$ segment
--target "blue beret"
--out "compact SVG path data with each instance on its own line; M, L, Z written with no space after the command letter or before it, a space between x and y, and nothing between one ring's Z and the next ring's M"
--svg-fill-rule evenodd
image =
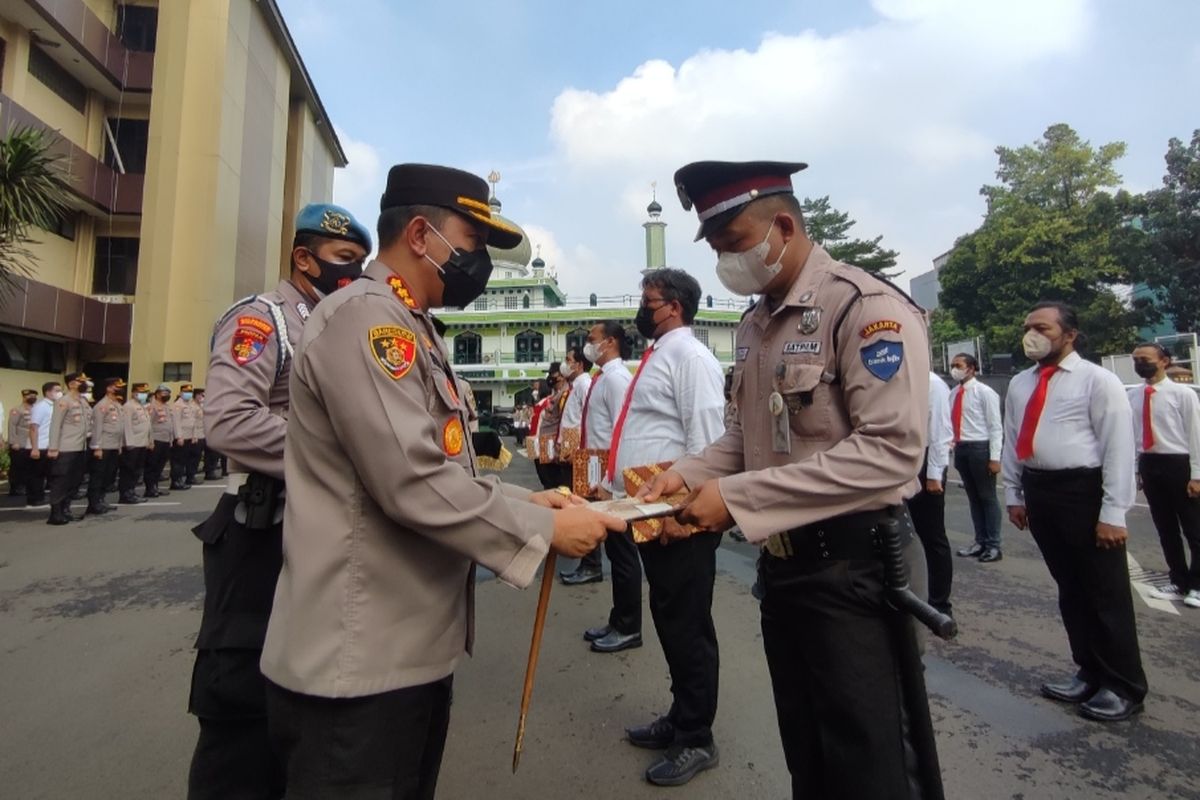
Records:
M367 228L357 221L349 211L339 206L331 204L309 204L303 208L297 216L295 225L296 233L308 233L328 238L339 239L355 242L362 245L369 253L373 248L372 238Z

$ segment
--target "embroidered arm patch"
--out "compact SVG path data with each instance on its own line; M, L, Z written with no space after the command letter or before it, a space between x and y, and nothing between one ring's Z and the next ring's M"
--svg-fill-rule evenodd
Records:
M381 368L394 380L398 380L408 374L416 360L416 336L411 330L398 326L379 326L369 329L369 340L373 356Z

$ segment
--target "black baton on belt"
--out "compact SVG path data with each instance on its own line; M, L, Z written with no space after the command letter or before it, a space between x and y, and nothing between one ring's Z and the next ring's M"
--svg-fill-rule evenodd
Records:
M912 593L909 587L906 568L903 558L899 523L892 518L878 525L884 567L887 601L892 608L890 625L896 643L905 715L904 728L914 752L916 773L920 780L919 797L923 800L944 800L944 792L924 677L924 669L915 629L906 614L918 619L940 637L949 639L957 632L954 619L937 611Z

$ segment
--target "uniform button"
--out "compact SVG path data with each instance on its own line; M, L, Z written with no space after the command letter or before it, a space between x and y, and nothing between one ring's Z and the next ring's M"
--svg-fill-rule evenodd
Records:
M818 538L824 538L825 534L823 530L819 530L817 536L818 534Z
M829 558L829 552L826 550L822 550L822 556L825 558Z

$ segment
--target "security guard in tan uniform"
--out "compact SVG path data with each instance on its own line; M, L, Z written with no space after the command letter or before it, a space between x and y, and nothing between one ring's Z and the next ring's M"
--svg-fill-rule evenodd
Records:
M536 494L477 475L473 446L466 430L468 407L428 308L468 306L484 290L493 268L485 244L508 248L520 243L520 232L490 215L486 182L460 170L424 165L399 165L389 171L378 228L381 251L359 280L322 302L308 322L293 368L285 457L288 489L284 528L285 552L263 654L272 742L285 759L289 797L397 797L419 800L433 797L449 718L451 678L457 662L471 648L476 561L513 586L527 586L550 547L575 558L592 549L608 530L624 530L623 521L595 513L554 490Z
M30 434L31 410L38 397L37 390L25 388L22 392L22 403L9 411L7 434L10 457L9 484L9 496L18 496L26 494L26 480L31 468L29 455L31 448Z
M123 441L119 465L119 503L124 504L138 504L146 501L135 493L136 487L143 479L147 456L155 444L151 438L151 423L147 407L149 396L149 385L145 383L134 383L132 387L132 398L127 399L122 408Z
M153 446L147 454L144 477L146 499L168 495L169 491L160 490L159 485L163 476L163 470L170 456L174 439L174 421L170 405L171 389L167 384L160 384L156 389L153 397L147 407L151 425L151 439Z
M203 543L205 599L188 709L199 718L200 732L189 774L189 798L276 797L282 795L283 773L267 738L264 680L258 666L281 559L285 435L289 410L288 381L305 322L322 298L361 273L362 263L372 246L371 235L347 210L330 204L310 204L298 214L293 244L291 274L271 291L241 299L218 319L213 329L201 439L229 457L231 471L224 491L210 517L193 531Z
M105 382L105 396L92 407L92 422L90 438L92 457L89 461L88 502L86 514L104 514L116 508L107 504L105 496L108 488L116 476L120 456L124 440L124 426L122 401L126 383L120 378L108 378Z
M686 209L694 205L702 224L699 233L718 255L717 276L731 293L762 296L744 316L737 333L732 398L738 409L725 435L698 456L683 459L656 480L645 497L691 489L678 519L712 531L738 524L749 541L764 545L758 568L763 588L762 630L782 738L795 797L900 798L941 797L940 774L921 769L933 744L901 733L916 709L928 717L927 698L900 691L905 665L897 631L912 633L910 620L889 609L885 601L885 574L878 544L882 530L899 531L909 569L923 576L923 557L904 506L921 465L927 425L929 352L923 313L904 293L859 269L836 261L807 237L790 176L805 164L700 162L680 168L675 179Z
M55 402L46 456L50 461L49 493L50 513L47 523L51 525L63 525L79 519L71 514L70 503L81 483L87 467L88 430L90 426L91 409L82 394L91 381L84 373L75 372L65 375L66 393Z

